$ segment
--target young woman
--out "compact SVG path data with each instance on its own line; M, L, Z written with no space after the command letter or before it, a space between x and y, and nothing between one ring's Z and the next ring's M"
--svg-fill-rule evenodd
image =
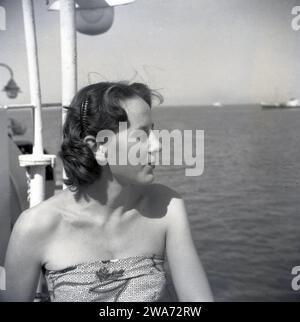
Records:
M212 301L212 294L192 239L189 223L183 200L176 192L165 186L153 183L155 158L161 147L153 132L153 122L151 112L153 93L146 85L138 83L129 84L104 82L90 85L80 90L74 98L68 112L63 131L63 141L60 154L67 176L66 183L68 187L56 195L21 214L14 227L8 247L5 266L7 278L5 300L10 301L33 301L41 269L45 275L50 295L52 301L167 301L166 274L164 263L165 257L168 262L172 278L179 301ZM142 129L146 134L146 139L140 142L139 156L141 161L139 165L109 163L107 147L115 143L117 154L128 157L130 149L140 138L135 134ZM98 138L105 129L115 134L108 144ZM126 122L127 130L119 130L119 122Z

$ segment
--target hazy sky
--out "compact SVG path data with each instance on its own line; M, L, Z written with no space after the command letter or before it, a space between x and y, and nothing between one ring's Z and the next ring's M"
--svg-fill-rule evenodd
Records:
M96 72L101 75L92 74L92 81L133 79L139 81L144 81L154 88L159 89L165 98L165 105L208 104L217 100L226 103L241 103L265 101L284 101L291 97L300 97L300 31L294 31L291 27L292 16L291 11L295 5L300 5L300 0L137 0L133 4L116 8L114 24L107 33L96 36L87 36L78 33L78 87L88 84L88 72ZM48 12L44 0L35 0L42 92L43 102L59 102L61 94L59 19L58 12ZM10 101L0 91L0 104L11 102L18 103L29 103L28 83L21 0L0 0L0 4L6 8L7 18L7 31L0 31L0 61L9 64L15 72L15 79L23 91L18 98ZM8 79L8 73L1 67L0 72L0 88L4 87Z

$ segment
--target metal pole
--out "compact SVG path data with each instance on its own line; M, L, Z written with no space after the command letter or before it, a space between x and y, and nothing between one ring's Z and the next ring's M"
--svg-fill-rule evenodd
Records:
M60 0L60 19L61 41L61 52L62 74L62 106L69 106L73 97L76 93L77 89L77 49L76 38L75 15L75 0ZM63 123L64 123L66 111L63 110L62 114L63 118L62 119Z
M41 103L41 98L40 79L38 63L38 54L36 36L36 32L34 16L33 1L31 0L23 0L24 22L25 35L27 52L29 79L31 102L34 107L34 141L33 154L43 154L42 126Z
M61 45L62 78L62 106L70 106L72 99L76 93L77 89L77 49L76 38L75 15L75 0L60 0L60 23ZM64 125L67 110L62 109L62 125ZM63 178L66 178L65 172L63 169Z
M26 167L26 172L29 183L29 190L30 208L40 203L45 197L45 166L49 164L54 165L56 155L47 155L43 154L42 125L41 102L41 97L40 80L38 62L38 56L35 24L33 2L32 0L23 0L23 10L25 35L28 66L30 90L31 104L33 107L34 140L33 153L26 155L20 155L19 160L20 166ZM41 293L41 278L37 289L37 293Z
M3 105L5 106L0 105L0 108L9 109L14 109L29 108L33 108L35 107L31 104L10 104L8 105ZM56 107L60 107L63 105L60 103L44 103L46 104L41 104L42 109L43 108Z

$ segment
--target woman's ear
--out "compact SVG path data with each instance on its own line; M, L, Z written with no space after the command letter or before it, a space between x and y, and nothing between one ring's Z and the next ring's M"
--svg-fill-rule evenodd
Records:
M83 140L86 144L88 144L89 147L94 151L96 150L96 146L97 146L95 137L91 135L86 136Z

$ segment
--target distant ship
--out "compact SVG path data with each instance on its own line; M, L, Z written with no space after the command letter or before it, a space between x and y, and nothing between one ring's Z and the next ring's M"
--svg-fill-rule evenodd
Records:
M293 98L291 99L286 103L287 107L293 107L300 108L300 101L297 99Z
M300 102L298 99L292 98L285 103L269 103L261 102L260 104L263 109L271 109L278 108L282 109L291 108L300 108Z
M272 103L271 102L269 103L261 102L260 104L263 109L268 109L281 108L280 103L274 103L276 102Z
M221 102L217 101L212 104L214 107L223 107L223 104Z

